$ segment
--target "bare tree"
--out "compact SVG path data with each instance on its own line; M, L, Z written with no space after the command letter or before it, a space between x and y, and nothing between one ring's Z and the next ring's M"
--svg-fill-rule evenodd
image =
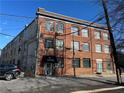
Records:
M120 42L124 40L124 0L105 0L107 5L108 12L111 25L114 37L116 44L117 45L122 43ZM100 20L101 18L101 21L99 21L103 23L105 19L104 13L100 15L99 18ZM97 2L100 0L96 0Z

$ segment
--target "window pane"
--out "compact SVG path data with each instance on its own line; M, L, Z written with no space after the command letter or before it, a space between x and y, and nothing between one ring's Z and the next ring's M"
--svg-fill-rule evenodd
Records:
M75 58L73 61L72 66L75 67L79 68L80 66L80 58Z
M92 67L91 66L90 58L83 58L83 67L88 68Z
M96 44L95 46L96 48L96 52L102 52L102 48L100 44Z
M106 68L107 70L111 70L111 60L110 59L106 59Z
M71 27L71 31L73 34L74 35L79 35L79 31L78 27Z
M94 35L95 35L95 39L100 39L101 37L101 36L100 32L95 32Z
M54 44L53 39L45 39L45 47L48 48L53 48Z
M109 38L108 34L107 33L103 33L103 38L104 40L108 40Z
M59 33L63 33L64 31L64 24L60 22L59 21L56 25L56 31Z
M109 53L110 51L110 47L108 45L104 45L104 51L105 53Z
M84 37L88 37L88 30L86 29L82 29L82 36Z
M74 42L73 41L72 40L71 45L73 51L73 44L74 43L74 50L79 50L79 47L80 43L75 41Z
M63 49L64 45L64 44L63 40L56 40L56 48L59 49Z
M64 66L64 59L61 57L57 57L57 63L58 61L57 67L59 68L63 68Z
M54 22L52 21L46 21L45 28L46 26L46 31L54 31Z
M83 43L83 51L89 51L89 44L87 43Z

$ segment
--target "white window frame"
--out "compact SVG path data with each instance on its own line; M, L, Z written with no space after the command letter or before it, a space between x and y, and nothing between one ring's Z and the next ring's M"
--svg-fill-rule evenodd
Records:
M54 21L50 20L46 20L45 25L45 30L48 32L54 31ZM50 24L47 23L48 21L49 23ZM47 27L48 26L50 27Z
M109 36L108 33L103 33L103 40L109 40Z
M71 29L72 35L78 36L79 34L79 28L75 26L72 26Z
M74 50L79 50L80 48L80 42L78 41L74 41L74 42L72 40L71 45L72 51L73 49L73 43L74 43Z
M89 43L83 43L82 46L82 50L85 51L90 51L90 47ZM84 46L88 46L88 50L84 50Z
M57 39L56 42L56 49L60 49L63 50L64 46L64 41L59 39Z
M88 29L82 29L82 36L84 37L88 37L89 36L89 32Z
M110 46L108 45L104 45L104 52L106 53L110 53Z
M59 33L63 33L64 31L64 23L60 22L56 22L56 32Z
M102 63L102 59L96 59L96 63Z
M103 52L102 51L102 45L100 44L95 44L95 51L99 53ZM98 49L99 48L101 49Z
M94 34L95 39L101 39L101 32L99 31L95 31Z

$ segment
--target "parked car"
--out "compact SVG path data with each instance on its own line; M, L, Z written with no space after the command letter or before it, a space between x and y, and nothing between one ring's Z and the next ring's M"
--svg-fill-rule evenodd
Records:
M4 78L9 81L10 80L16 78L18 78L21 73L21 71L16 65L10 64L0 64L0 78Z

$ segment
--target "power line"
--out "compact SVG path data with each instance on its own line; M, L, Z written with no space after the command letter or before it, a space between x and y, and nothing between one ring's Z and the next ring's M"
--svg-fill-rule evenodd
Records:
M84 27L81 29L77 31L69 33L63 34L59 34L56 36L62 36L69 35L82 31L82 29L86 29L93 25L94 24L96 23L94 22L98 22L102 19L101 18L97 18L97 19L90 23L88 26ZM63 28L63 30L67 30L72 28L70 27L68 28ZM95 19L98 15L98 14L93 18L91 19ZM108 29L102 28L98 28L101 29L106 30ZM42 28L47 28L44 26L42 26ZM42 21L40 24L43 23Z
M31 19L35 17L26 16L22 16L10 14L2 13L0 13L0 16L7 16L20 18L26 18Z
M33 18L35 17L23 16L14 15L12 14L0 13L1 16L9 16L13 17L26 18ZM0 33L2 35L13 37L14 37L16 36L8 35L10 34ZM75 33L77 32L71 32L73 33L63 34L64 35L69 35ZM95 21L90 24L90 25L94 24ZM98 15L98 14L94 17L96 18ZM89 27L84 27L86 28L82 28L85 29ZM66 28L66 30L69 29L71 28ZM98 20L98 19L97 18L97 20Z
M10 37L14 37L16 36L8 35L10 34L0 33L0 35L8 36Z
M97 18L97 19L90 23L88 26L84 27L80 30L73 32L65 34L63 34L58 36L69 35L74 34L74 33L82 31L82 29L87 29L90 25L91 27L94 23L95 25L95 22L97 22L101 20L102 19ZM94 19L98 16L97 14ZM64 29L67 30L69 28ZM69 29L71 29L70 27Z

